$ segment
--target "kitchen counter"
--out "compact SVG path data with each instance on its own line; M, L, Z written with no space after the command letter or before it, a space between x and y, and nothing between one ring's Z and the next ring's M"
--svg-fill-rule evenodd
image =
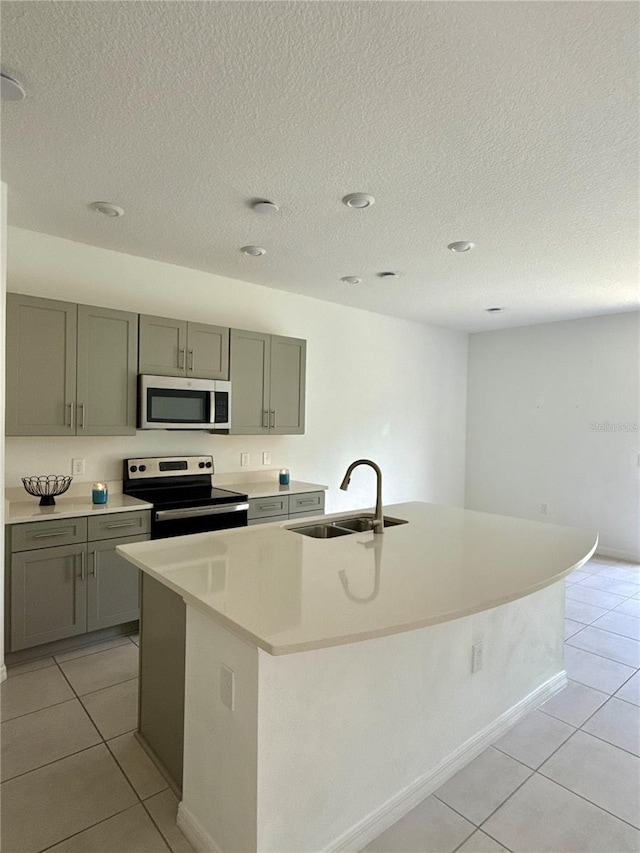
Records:
M152 504L121 494L110 494L106 504L94 505L90 496L58 497L54 506L39 506L39 498L32 497L26 500L13 501L5 501L5 524L14 524L45 520L70 518L102 514L117 513L148 509L152 509Z
M294 521L121 546L117 550L134 564L182 596L184 600L252 644L275 656L355 642L446 622L510 602L553 584L588 560L598 543L595 533L514 518L422 503L406 503L385 507L385 515L408 520L376 537L371 531L323 540L312 539L287 529L301 524ZM351 512L327 516L333 519L355 514Z
M214 485L219 485L219 488L235 491L245 494L250 498L260 498L291 494L300 494L317 491L325 491L329 488L324 485L309 483L298 481L291 481L288 486L280 486L278 482L272 481L236 482L218 484L214 475Z
M185 667L180 685L170 685L171 667L160 666L161 685L173 696L184 687L184 761L178 825L197 850L257 853L279 850L314 851L361 850L526 715L567 684L564 662L564 576L587 561L597 545L596 533L424 503L387 505L385 515L408 521L377 536L368 531L317 541L288 529L301 523L293 521L118 547L118 551L147 574L143 580L141 684L155 673L145 658L147 616L165 625L162 597L178 593L186 603ZM154 594L144 597L145 580Z

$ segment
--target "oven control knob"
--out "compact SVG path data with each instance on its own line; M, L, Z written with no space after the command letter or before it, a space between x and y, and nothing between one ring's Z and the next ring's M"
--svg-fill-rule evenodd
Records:
M205 463L201 461L200 463L199 461L199 468L201 468L201 469L205 467Z
M213 467L212 466L211 460L206 462L206 467L209 468Z
M134 473L138 470L137 467L138 466L132 465L130 468L130 472L133 473Z
M146 471L146 465L140 465L139 467L139 471L142 472Z

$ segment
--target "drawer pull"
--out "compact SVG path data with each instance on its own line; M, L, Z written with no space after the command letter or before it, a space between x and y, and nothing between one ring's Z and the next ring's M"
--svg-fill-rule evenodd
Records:
M137 526L138 521L128 521L130 522L114 523L110 523L105 525L107 529L124 528L126 527Z
M66 530L47 533L33 534L34 539L55 537L69 535L69 529Z
M260 510L269 509L277 509L281 507L282 505L278 503L279 504L262 504L258 506L259 511Z
M299 500L296 502L300 505L313 504L319 503L319 502L316 498L312 499Z

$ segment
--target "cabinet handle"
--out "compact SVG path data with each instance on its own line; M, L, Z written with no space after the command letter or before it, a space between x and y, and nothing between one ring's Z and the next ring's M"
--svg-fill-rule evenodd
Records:
M185 369L185 350L184 348L180 348L178 352L179 353L178 360L178 368L181 369Z
M270 428L273 428L272 429L276 427L276 410L274 409L272 410L271 411L271 419Z
M81 409L81 417L80 428L83 429L85 428L85 408L86 408L84 403L80 403L77 408Z
M271 509L276 509L281 507L281 504L268 504L266 505L262 504L258 506L259 511L260 510Z
M304 500L299 500L297 503L300 505L313 504L317 503L317 499L306 499Z
M189 359L189 370L193 371L194 369L194 350L190 350L188 351Z
M98 551L94 551L90 553L91 560L91 564L89 573L95 578L97 579L98 573Z
M48 538L52 537L68 535L69 531L67 530L60 531L47 533L33 534L32 538L36 539L43 538Z
M81 580L85 581L86 575L86 552L83 550L81 553Z
M263 429L268 429L268 410L263 410L263 420L262 425Z
M128 521L130 522L116 523L111 523L104 526L108 529L121 528L135 526L137 525L137 521Z
M69 403L70 411L70 420L69 425L72 429L74 426L75 402L71 402Z

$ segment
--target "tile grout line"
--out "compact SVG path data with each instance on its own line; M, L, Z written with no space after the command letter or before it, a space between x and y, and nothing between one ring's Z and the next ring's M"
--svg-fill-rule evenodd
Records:
M35 853L45 853L50 850L54 849L57 845L62 843L81 834L86 831L102 824L114 817L124 813L131 809L136 808L141 803L136 803L118 811L108 817L104 818L89 826L59 840L45 848L42 848Z

